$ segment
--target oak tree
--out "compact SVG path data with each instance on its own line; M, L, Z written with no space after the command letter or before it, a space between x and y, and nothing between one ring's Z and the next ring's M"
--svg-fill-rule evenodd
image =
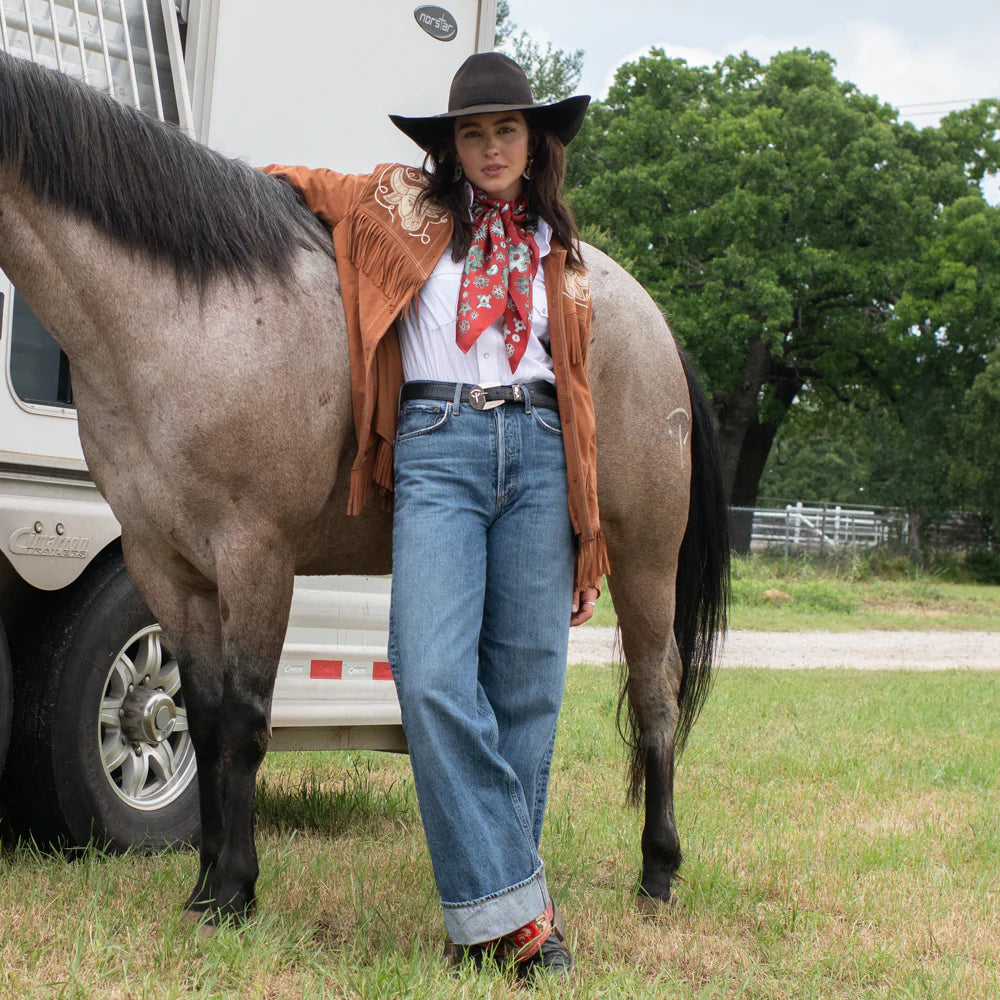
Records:
M931 286L924 280L905 320L897 309L918 276L948 208L965 199L983 204L978 182L983 171L995 169L997 151L989 146L989 106L939 129L918 130L900 121L894 109L836 77L834 60L826 53L800 50L781 53L765 65L745 54L728 58L711 68L690 66L655 49L649 55L620 68L606 101L597 103L570 151L570 182L574 207L587 235L625 263L662 306L679 341L690 351L712 392L730 502L752 506L775 435L796 399L807 393L815 407L900 398L899 368L915 364L925 335L935 340Z

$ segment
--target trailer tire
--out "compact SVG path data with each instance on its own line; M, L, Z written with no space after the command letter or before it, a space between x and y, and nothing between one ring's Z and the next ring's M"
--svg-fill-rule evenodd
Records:
M12 666L6 636L2 621L0 621L0 775L2 775L9 742L12 715L13 695Z
M92 843L107 849L154 848L196 843L200 828L195 762L177 666L169 643L132 583L118 552L94 564L86 575L62 593L35 649L26 651L16 664L18 692L8 764L4 778L5 813L15 829L39 841L77 847Z

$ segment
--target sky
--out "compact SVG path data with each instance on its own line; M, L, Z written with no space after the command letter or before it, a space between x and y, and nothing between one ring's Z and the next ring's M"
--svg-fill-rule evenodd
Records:
M1000 5L995 0L949 5L936 0L840 0L836 3L787 2L783 0L704 0L700 3L663 0L510 0L512 22L562 49L586 51L580 91L598 98L605 95L616 66L656 45L694 65L711 65L726 55L746 51L764 62L776 52L805 47L825 50L837 60L837 75L899 109L902 116L917 125L935 124L939 114L987 97L1000 97Z

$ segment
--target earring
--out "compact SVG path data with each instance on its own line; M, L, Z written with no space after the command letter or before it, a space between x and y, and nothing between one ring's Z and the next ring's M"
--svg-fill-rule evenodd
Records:
M453 176L453 181L457 183L462 179L463 175L463 169L460 162L455 165Z
M533 163L533 157L529 155L524 169L522 173L523 179L527 180L531 180L531 170Z

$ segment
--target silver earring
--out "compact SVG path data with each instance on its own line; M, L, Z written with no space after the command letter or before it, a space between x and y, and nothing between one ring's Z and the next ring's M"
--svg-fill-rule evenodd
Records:
M461 180L463 176L463 168L460 162L456 163L453 175L453 181L457 183L457 182Z
M529 155L526 162L526 165L522 173L523 179L527 180L531 180L531 170L533 163L533 157Z

